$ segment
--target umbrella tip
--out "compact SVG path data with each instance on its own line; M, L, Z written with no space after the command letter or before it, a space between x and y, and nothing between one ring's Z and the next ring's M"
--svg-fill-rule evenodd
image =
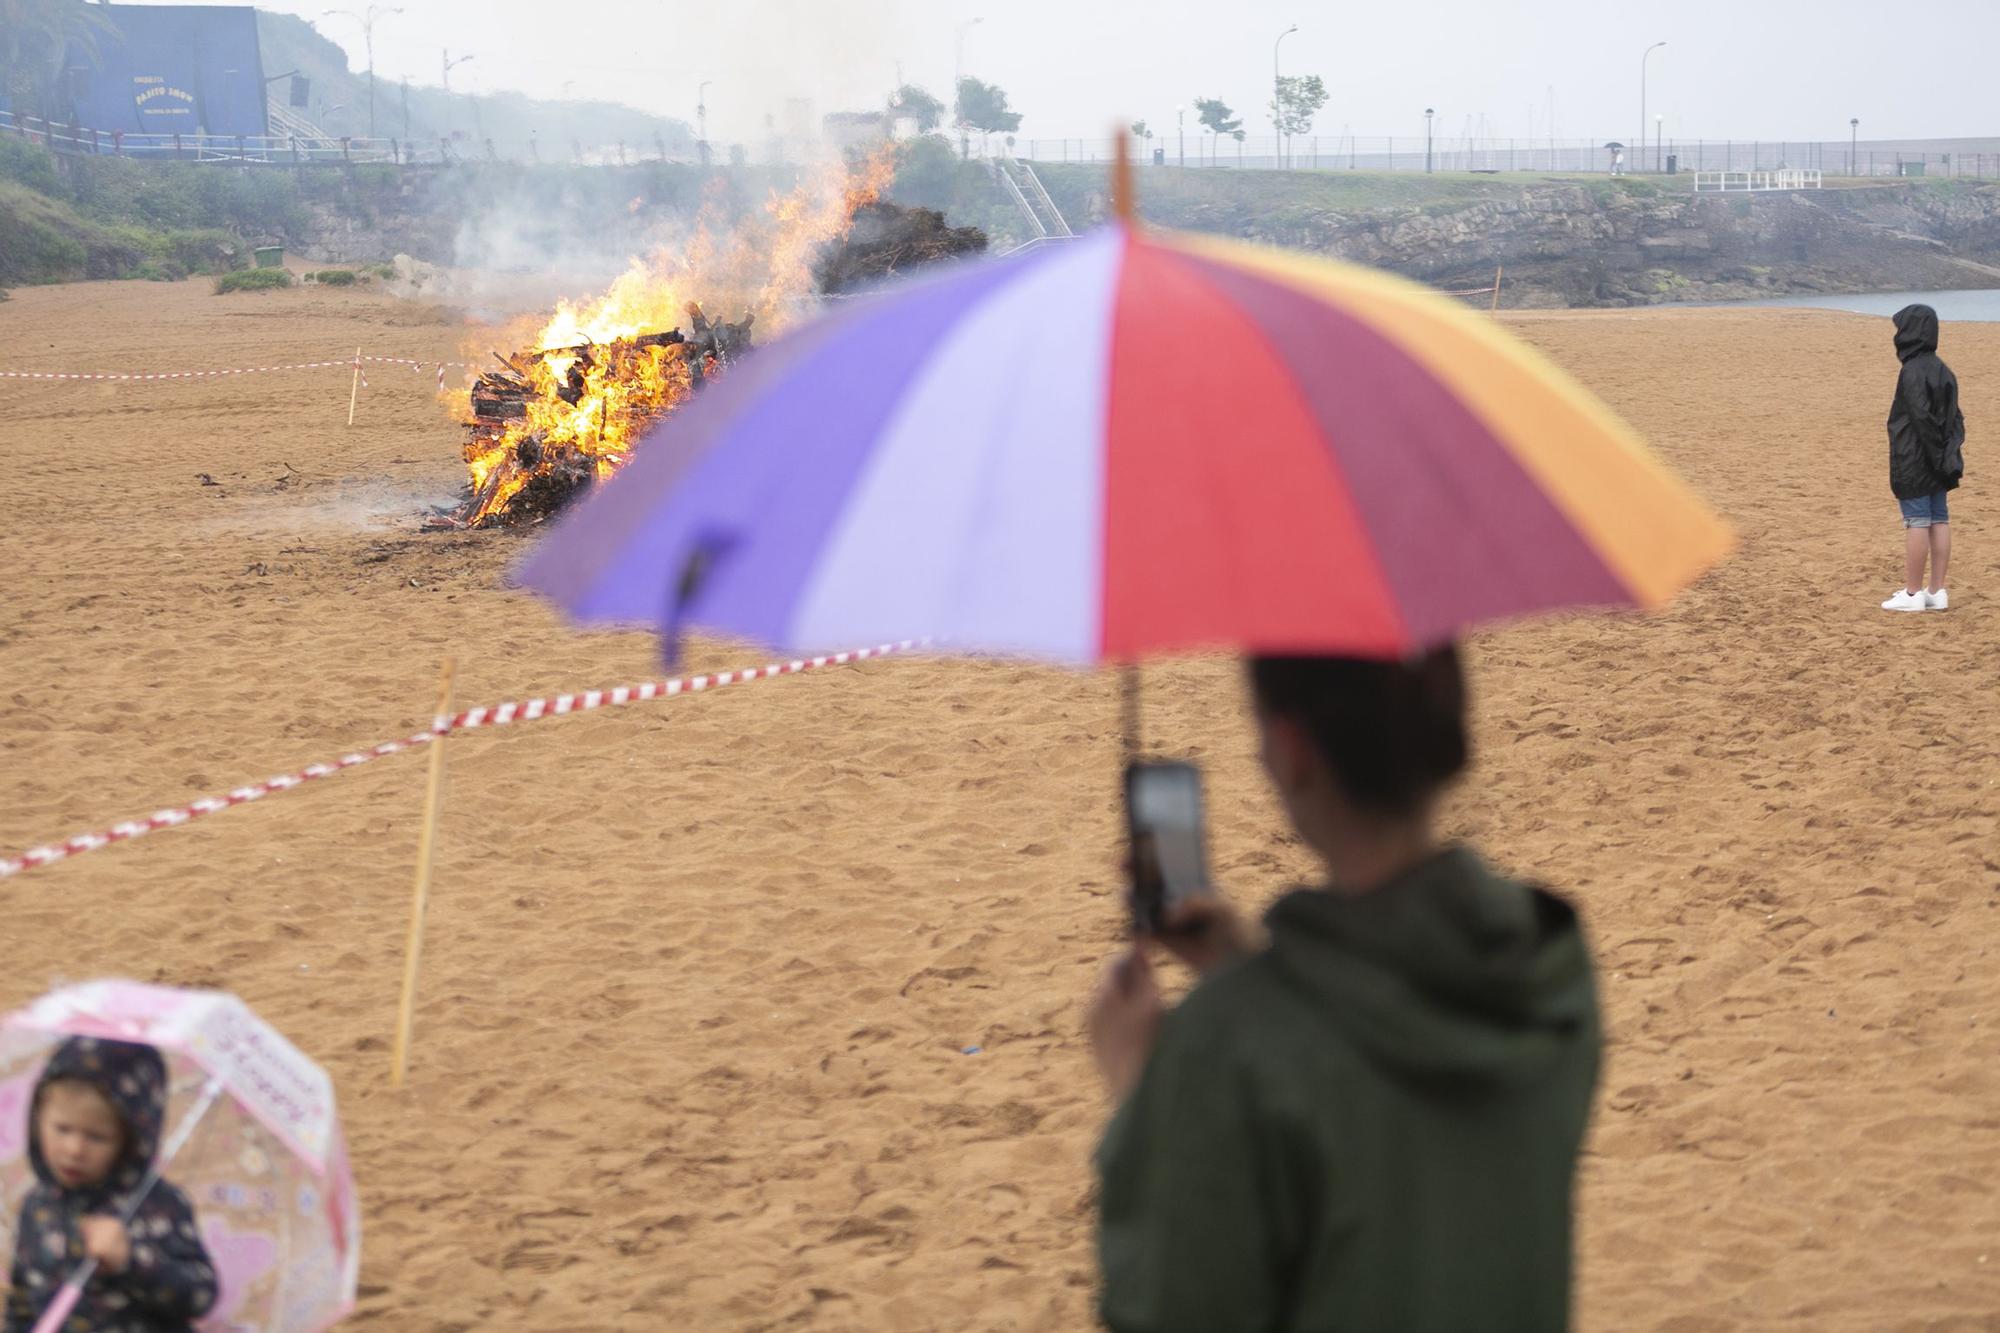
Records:
M1129 136L1125 127L1120 126L1114 136L1115 151L1113 169L1112 189L1114 214L1119 221L1130 227L1136 227L1135 195Z

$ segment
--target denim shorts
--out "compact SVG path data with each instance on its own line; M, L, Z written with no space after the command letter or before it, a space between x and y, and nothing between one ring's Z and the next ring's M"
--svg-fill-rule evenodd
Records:
M1948 524L1947 491L1940 490L1928 495L1914 499L1902 499L1898 501L1904 526L1908 528L1926 528L1931 526Z

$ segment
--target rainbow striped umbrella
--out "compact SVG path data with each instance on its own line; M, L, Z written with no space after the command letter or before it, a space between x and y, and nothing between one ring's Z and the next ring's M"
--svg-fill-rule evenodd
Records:
M797 651L927 635L964 650L1087 662L1207 648L1371 656L1400 655L1481 623L1567 606L1657 606L1724 554L1728 531L1602 404L1486 317L1396 277L1270 249L1117 223L1065 245L966 267L859 302L763 348L657 429L629 466L555 527L516 574L582 621L681 623Z

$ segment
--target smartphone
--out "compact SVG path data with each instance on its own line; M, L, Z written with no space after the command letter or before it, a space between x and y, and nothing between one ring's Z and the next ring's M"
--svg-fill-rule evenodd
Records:
M1167 909L1185 898L1210 892L1206 861L1202 786L1199 769L1190 764L1175 762L1133 763L1126 768L1125 783L1134 927L1137 933L1157 933Z

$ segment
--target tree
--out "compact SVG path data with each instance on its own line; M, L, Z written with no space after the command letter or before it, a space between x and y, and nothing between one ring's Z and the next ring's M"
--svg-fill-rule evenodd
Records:
M63 109L55 105L67 56L73 52L96 64L99 55L98 38L116 33L115 25L102 13L78 0L0 0L0 92L8 97L18 112L31 105L45 118L55 117Z
M994 132L1013 132L1021 126L1021 114L1009 109L1005 92L997 86L966 75L957 84L956 117L959 124L981 131L983 144L986 136Z
M1134 137L1143 141L1150 141L1154 136L1145 119L1140 119L1131 123L1130 130Z
M936 129L942 122L947 109L943 102L918 85L905 83L891 95L890 106L893 115L914 120L919 132L927 134Z
M943 212L954 208L960 166L953 148L941 135L928 134L906 142L898 148L896 171L891 191L897 202L906 206L928 207ZM981 178L982 187L991 187Z
M1233 134L1241 125L1241 119L1234 117L1232 109L1219 99L1197 97L1194 101L1200 123L1219 136Z
M1278 133L1286 136L1310 132L1314 116L1322 109L1328 99L1328 94L1319 76L1284 76L1277 80L1277 96L1271 108Z
M1215 136L1210 149L1210 160L1212 165L1215 156L1213 143L1218 143L1221 136L1232 133L1242 124L1239 118L1233 118L1232 109L1219 99L1196 97L1194 103L1200 124Z
M1246 138L1246 131L1240 128L1231 131L1231 136L1236 142L1238 149L1238 164L1240 169L1243 159L1243 145Z

